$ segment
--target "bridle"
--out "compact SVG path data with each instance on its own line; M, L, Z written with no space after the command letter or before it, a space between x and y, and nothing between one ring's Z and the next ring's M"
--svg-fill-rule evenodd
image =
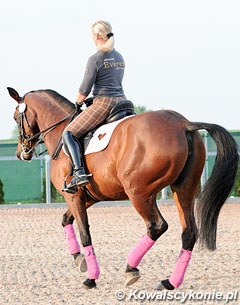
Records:
M33 154L33 152L37 158L39 156L46 152L46 150L38 154L36 151L36 148L39 144L44 143L44 139L47 134L53 130L59 125L67 120L71 121L77 113L77 111L76 110L65 117L59 121L45 129L34 134L33 130L32 130L26 115L27 107L27 106L24 102L24 98L22 98L19 104L18 115L18 116L17 120L16 120L19 133L19 142L21 146L22 152L22 153L27 154ZM27 133L24 126L28 126L26 127L30 130Z

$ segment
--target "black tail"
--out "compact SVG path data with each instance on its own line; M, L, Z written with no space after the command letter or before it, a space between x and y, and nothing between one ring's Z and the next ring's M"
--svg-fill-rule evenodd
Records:
M214 166L210 177L203 188L196 206L199 240L201 245L206 247L210 250L216 250L216 244L217 222L220 211L231 191L235 181L239 160L237 144L229 132L221 126L215 124L201 123L191 123L186 127L190 131L194 131L202 129L207 130L215 142L217 147L217 154Z

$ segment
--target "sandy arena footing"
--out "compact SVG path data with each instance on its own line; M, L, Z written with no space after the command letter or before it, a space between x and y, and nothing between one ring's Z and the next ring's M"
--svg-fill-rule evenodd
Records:
M169 230L159 239L155 245L144 258L139 267L141 274L140 280L132 286L124 287L124 273L126 265L126 258L129 252L139 239L145 232L145 226L143 221L133 208L129 206L114 206L113 202L109 207L90 208L88 212L92 237L101 272L96 289L86 290L82 287L82 282L86 279L86 275L78 271L68 251L61 224L62 216L66 209L64 206L39 208L38 204L30 208L8 208L0 209L1 228L0 251L0 305L59 305L63 304L72 305L85 305L158 304L182 304L185 297L185 304L223 304L229 298L228 304L240 305L240 278L239 274L240 258L240 203L226 204L222 209L218 223L217 251L211 252L201 249L196 245L183 285L173 292L157 292L155 289L161 280L165 279L171 274L181 247L181 229L175 205L160 205L160 211L169 224ZM221 293L226 300L220 299ZM209 295L203 294L209 291Z

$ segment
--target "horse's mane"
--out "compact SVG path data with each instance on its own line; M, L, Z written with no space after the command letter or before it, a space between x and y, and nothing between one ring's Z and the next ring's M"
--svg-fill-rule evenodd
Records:
M51 102L55 103L57 107L61 106L66 109L70 111L72 111L75 107L73 103L63 96L61 95L57 92L51 89L46 89L44 90L36 90L28 92L26 95L30 93L35 93L45 97L51 100Z

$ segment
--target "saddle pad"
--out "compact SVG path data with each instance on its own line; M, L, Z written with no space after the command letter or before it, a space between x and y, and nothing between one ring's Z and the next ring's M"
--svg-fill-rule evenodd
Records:
M119 120L111 123L105 124L101 126L94 132L93 136L90 141L85 151L84 155L101 151L105 149L109 143L110 140L113 132L119 123L123 122L122 121L136 115L130 115Z

